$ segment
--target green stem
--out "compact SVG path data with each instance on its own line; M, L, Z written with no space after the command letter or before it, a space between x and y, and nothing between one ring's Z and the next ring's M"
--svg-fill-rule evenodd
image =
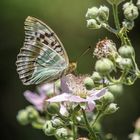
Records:
M76 140L77 136L77 127L75 125L75 117L73 113L72 118L72 120L73 122L71 126L72 126L73 136L73 140Z
M85 112L83 108L82 111L83 115L87 128L88 129L91 136L91 140L97 140L96 134L95 134L90 125Z
M115 25L118 31L120 30L120 26L118 14L118 5L114 4L112 6L114 18Z
M93 123L92 124L92 128L95 124L99 119L101 117L102 111L99 111Z
M117 30L116 30L110 26L109 25L108 23L101 23L102 27L104 28L110 32L116 35L117 35L118 31L117 33Z

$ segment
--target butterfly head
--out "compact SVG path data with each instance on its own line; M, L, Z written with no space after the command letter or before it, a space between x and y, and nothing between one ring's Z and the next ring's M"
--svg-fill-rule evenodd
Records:
M68 73L72 73L77 67L77 63L75 62L71 62L69 65L69 66L66 72L68 75Z

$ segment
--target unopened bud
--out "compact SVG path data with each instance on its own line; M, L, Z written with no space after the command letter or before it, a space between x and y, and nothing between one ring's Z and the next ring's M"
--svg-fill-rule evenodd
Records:
M138 16L139 14L138 9L132 2L128 2L123 5L124 14L125 18L131 21L135 20Z
M86 14L86 18L93 19L95 19L97 17L98 13L98 8L96 7L91 7L93 8L88 8L88 10Z
M54 127L56 128L59 127L63 125L63 121L59 118L55 118L51 121L53 126Z
M93 81L90 77L86 77L84 81L84 84L87 90L91 90L94 86L94 82Z
M97 72L93 72L92 76L91 77L93 81L98 82L102 80L102 76Z
M29 123L28 118L28 112L27 111L23 109L24 110L20 110L17 115L17 117L16 117L19 123L23 125L27 125Z
M134 26L134 21L132 21L126 20L122 22L123 26L124 27L129 30L132 30Z
M100 73L101 75L105 75L109 73L114 69L114 65L112 61L106 58L103 58L99 60L98 59L95 65L95 67L96 71Z
M116 59L116 61L119 65L121 69L127 69L131 68L133 64L132 65L132 60L129 58L120 58L120 57Z
M57 138L62 138L60 139L64 138L63 139L67 137L69 134L67 129L65 128L60 128L56 130L56 134L55 134Z
M30 122L31 120L31 122L35 120L39 117L39 114L36 109L32 106L28 106L27 108L26 106L26 110L28 114L28 118Z
M47 111L51 114L57 114L59 112L60 108L59 104L57 103L56 103L51 102L47 104Z
M109 15L109 8L106 6L100 6L98 13L98 20L101 22L108 21Z
M114 85L108 86L109 91L112 93L113 93L113 95L117 97L118 96L122 94L123 90L123 85L119 84Z
M121 56L125 58L131 58L134 54L135 53L133 47L126 45L122 46L121 46L118 51Z
M112 103L114 101L114 97L112 93L111 92L107 92L101 97L100 101L106 103Z
M54 135L56 128L52 126L52 122L49 120L50 121L46 121L43 127L43 130L45 134L49 136Z
M105 114L112 114L116 112L119 108L118 106L117 108L117 104L113 103L112 103L108 105L105 111Z
M101 28L101 25L97 23L98 22L94 19L91 19L87 20L87 27L91 29L97 29Z

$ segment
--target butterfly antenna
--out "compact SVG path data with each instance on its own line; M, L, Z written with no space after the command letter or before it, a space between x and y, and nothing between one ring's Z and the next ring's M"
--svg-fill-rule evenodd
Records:
M80 58L84 56L91 48L91 46L89 46L86 50L85 49L77 59L76 62L78 62Z

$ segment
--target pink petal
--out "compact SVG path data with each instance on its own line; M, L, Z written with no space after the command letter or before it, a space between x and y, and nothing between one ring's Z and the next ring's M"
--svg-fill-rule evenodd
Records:
M46 95L48 91L49 92L52 92L53 94L54 90L54 83L46 83L48 84L44 84L38 87L38 92L39 90L40 95L44 95L42 94Z
M95 106L95 102L93 101L89 101L87 106L86 111L91 112L94 110Z
M60 114L64 116L68 116L69 114L66 108L63 104L60 104Z
M47 101L52 102L66 102L64 101L73 102L77 102L78 103L83 102L87 102L87 100L82 98L78 96L73 95L66 93L62 93L64 94L58 95L47 100Z
M26 100L33 104L38 110L42 110L43 108L43 103L46 97L47 96L40 96L37 94L30 91L25 91L24 94L24 98L25 96Z
M86 99L91 100L97 100L101 98L99 97L101 97L108 91L106 90L108 89L104 88L100 90L89 91L91 92L91 95Z
M95 93L98 98L99 96L99 98L104 95L107 91L107 88L104 88Z
M61 89L62 93L69 93L70 92L69 88L67 84L67 77L65 76L64 75L61 79Z

